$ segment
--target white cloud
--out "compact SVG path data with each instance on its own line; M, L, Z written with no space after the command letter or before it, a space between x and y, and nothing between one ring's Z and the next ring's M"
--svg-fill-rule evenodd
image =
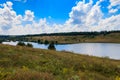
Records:
M16 12L12 10L12 5L14 5L10 2L5 3L7 4L3 4L3 8L0 8L0 26L3 30L7 30L11 28L12 26L12 24L10 24L14 22L13 21L16 15Z
M6 2L6 4L11 10L12 8L13 3L11 2ZM4 5L5 5L5 4L4 3Z
M70 19L65 23L72 24L80 24L85 22L85 18L87 17L87 14L90 10L92 6L92 3L84 4L84 2L78 2L76 6L73 7L71 12L69 14Z
M116 13L120 8L120 0L110 0L110 5L108 6L109 12L110 13ZM117 7L115 9L112 7Z
M110 0L110 3L109 8L112 8L114 6L120 6L120 0Z
M110 8L109 13L115 13L119 10L117 9L111 9Z
M101 1L98 1L93 7L92 3L93 5L92 1L86 4L83 2L78 2L78 3L74 8L73 6L72 10L69 15L70 17L68 21L66 21L66 24L75 24L76 25L77 23L80 28L81 28L81 27L86 30L87 27L88 28L94 26L98 25L98 22L102 19L103 13L101 12L99 4ZM83 26L86 27L86 28L83 28Z
M69 19L63 24L50 24L47 20L46 18L39 19L39 21L35 21L34 17L34 12L30 11L31 10L26 10L24 15L17 15L15 11L14 11L12 7L13 3L11 2L7 2L3 4L1 4L2 7L0 9L0 34L12 35L29 34L35 34L46 33L61 32L65 32L82 31L92 31L109 30L120 30L120 22L119 24L120 18L120 14L114 16L110 16L110 17L104 19L103 17L104 13L101 11L100 6L101 8L100 4L103 0L98 1L94 6L92 0L90 0L90 2L89 3L85 3L81 1L77 2L76 6L74 6L69 14ZM116 11L111 9L111 14L112 12L114 13ZM51 18L50 15L49 18Z
M104 30L109 30L107 31L112 30L120 30L120 22L119 24L120 19L120 15L115 15L117 16L112 16L108 18L104 19L103 19L99 22L98 27L97 25L94 29L93 27L93 30L101 30L99 31Z
M105 18L105 19L103 18L104 14L101 10L100 7L101 7L100 4L103 0L98 1L95 5L92 5L92 1L89 1L91 2L85 4L84 0L82 3L81 1L77 3L77 5L72 8L72 10L69 15L70 18L66 21L66 25L67 24L75 26L78 26L75 28L79 31L94 31L109 30L120 30L120 22L119 24L120 18L120 14L118 15ZM109 13L110 12L113 13L117 12L118 9L110 9ZM115 3L114 4L115 6Z
M31 10L26 10L25 12L24 21L33 21L34 17L34 12L29 11Z

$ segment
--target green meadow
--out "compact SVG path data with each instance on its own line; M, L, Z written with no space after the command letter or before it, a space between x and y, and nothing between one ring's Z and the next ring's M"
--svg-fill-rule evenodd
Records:
M110 59L107 57L103 57L103 58L85 55L76 54L69 52L62 51L60 52L52 50L36 49L28 47L22 46L16 46L4 45L0 44L0 80L120 80L120 60L116 60Z

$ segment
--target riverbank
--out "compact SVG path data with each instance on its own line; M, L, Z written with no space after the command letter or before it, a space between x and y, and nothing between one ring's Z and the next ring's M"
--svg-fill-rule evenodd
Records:
M78 35L64 35L66 36L61 35L57 36L59 35L54 35L46 36L48 35L38 36L40 35L36 36L32 36L26 37L25 36L26 40L31 41L45 43L46 41L49 42L53 41L54 42L58 44L67 44L82 43L120 43L120 33L118 32L119 33L115 33L103 34L95 35L89 34L91 35L86 34Z
M58 51L67 51L72 52L76 54L83 54L95 56L102 57L108 57L112 59L118 59L119 61L120 57L119 51L120 47L119 48L120 44L116 43L78 43L76 44L60 44L54 45L54 46L57 52ZM28 44L30 44L34 47L32 48L44 49L48 49L49 44L41 44L33 42L23 42L25 43L24 45L22 44L24 46ZM10 42L4 42L1 44L7 44L15 46L18 44L18 40L17 42L12 42L12 41Z
M50 50L36 49L25 47L18 46L14 46L4 45L0 44L0 79L3 80L39 80L43 79L48 80L77 80L75 79L82 80L90 80L88 79L97 80L119 80L120 78L120 60L114 60L107 58L102 58L90 56L86 55L74 54L70 52L59 52Z
M50 33L40 34L24 35L0 35L0 43L8 41L19 41L30 42L34 42L42 44L48 44L52 42L54 42L56 44L68 44L83 43L120 43L120 31L102 31L100 32L76 32L60 33Z

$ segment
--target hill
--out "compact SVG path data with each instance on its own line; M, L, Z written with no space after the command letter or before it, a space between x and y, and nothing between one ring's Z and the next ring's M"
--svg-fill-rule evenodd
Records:
M69 52L59 52L50 50L36 49L25 47L18 46L14 46L4 45L0 44L0 80L120 80L120 60L112 60L108 58L102 58L85 55L74 54Z
M77 32L63 33L56 33L48 34L34 35L30 35L25 37L26 40L31 41L44 43L46 41L50 42L52 41L59 44L64 44L79 43L120 43L120 31L114 31L106 32L108 31L105 31L101 32Z
M14 35L8 35L4 36L6 35L1 35L0 38L0 42L8 40L17 41L28 41L37 42L43 44L41 43L45 43L48 42L46 43L54 42L58 44L64 44L79 43L89 43L87 42L91 43L89 42L96 43L120 43L120 31L103 31L99 32L76 32L60 33L52 33L40 34L24 35L18 35L20 36L16 35L12 36Z

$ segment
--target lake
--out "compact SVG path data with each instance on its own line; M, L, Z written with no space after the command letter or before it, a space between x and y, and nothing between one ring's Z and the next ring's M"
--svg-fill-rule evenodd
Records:
M104 57L108 57L113 59L117 59L120 60L120 44L112 43L78 43L76 44L69 44L59 45L55 45L57 51L68 51L73 52L79 54L85 54L95 56ZM40 44L32 42L28 42L32 44L34 48L38 48L47 49L48 47L48 45ZM15 45L19 42L14 42L10 41L12 42L3 42L3 44L7 44L17 46ZM28 43L26 42L25 42L26 44Z

